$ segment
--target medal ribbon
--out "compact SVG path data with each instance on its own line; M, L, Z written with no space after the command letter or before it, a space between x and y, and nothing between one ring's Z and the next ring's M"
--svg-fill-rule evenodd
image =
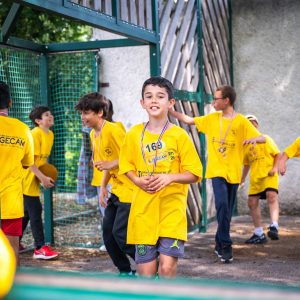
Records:
M223 139L222 138L222 115L220 115L220 143L223 145L225 142L227 136L231 127L235 111L234 113L234 110L231 116L230 121L230 122L228 126Z
M99 133L99 144L98 142L99 147L99 151L100 153L101 138L101 136L102 130L104 126L106 121L104 120L101 126ZM94 158L95 148L96 138L94 134L95 140L93 144L92 155L92 160L93 166L95 166L94 162L95 164Z
M155 142L156 148L155 153L155 157L153 161L153 168L151 173L149 172L148 165L146 160L145 153L143 145L143 141L146 128L148 126L149 122L149 121L145 124L141 135L141 150L144 162L145 162L147 170L148 175L151 176L153 175L156 168L157 159L158 149L159 144L163 135L167 128L169 124L169 120L168 119L164 126L156 143Z

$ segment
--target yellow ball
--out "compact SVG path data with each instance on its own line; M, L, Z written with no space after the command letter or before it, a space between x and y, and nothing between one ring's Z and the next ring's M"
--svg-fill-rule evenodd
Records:
M58 171L56 167L52 164L47 163L39 167L39 170L46 176L51 178L55 181L57 180L58 176Z
M1 265L0 272L0 299L1 299L6 295L7 295L11 288L13 283L16 267L16 260L14 252L8 240L1 229L0 230L0 267Z

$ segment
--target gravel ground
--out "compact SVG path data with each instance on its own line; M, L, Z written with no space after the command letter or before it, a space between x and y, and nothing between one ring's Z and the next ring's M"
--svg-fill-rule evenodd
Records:
M211 223L208 228L206 233L195 233L190 236L185 249L185 258L180 260L178 266L178 276L186 277L229 280L234 281L257 282L280 284L295 286L300 286L300 217L294 216L282 216L280 220L280 238L277 242L269 240L265 245L247 245L243 242L252 235L253 228L249 216L233 217L231 231L234 244L233 246L234 260L231 264L222 264L213 252L214 248L214 235L216 228L216 222ZM116 269L112 264L108 255L96 249L89 249L60 247L56 248L60 253L59 259L50 261L32 260L32 251L25 252L20 255L21 266L26 266L60 270L103 272L117 273ZM266 227L268 226L268 219L264 218L263 220Z

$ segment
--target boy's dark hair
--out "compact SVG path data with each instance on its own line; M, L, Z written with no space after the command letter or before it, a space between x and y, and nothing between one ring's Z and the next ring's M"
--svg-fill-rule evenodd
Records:
M151 85L158 86L162 88L165 88L168 94L168 98L169 100L174 98L174 88L171 82L165 78L163 77L157 76L147 79L144 83L142 89L142 98L144 98L144 93L146 86Z
M101 94L97 92L92 92L81 97L77 104L76 103L75 109L79 111L86 111L90 110L98 114L101 110L103 113L103 118L107 118L107 106L108 108L107 102L107 98Z
M36 107L30 112L29 117L31 121L32 121L35 126L38 126L38 123L35 122L36 119L42 119L42 114L46 112L50 111L50 108L46 106L38 106Z
M106 120L110 122L114 122L113 121L112 117L114 113L113 107L113 104L111 100L107 98L106 101L107 99L107 111Z
M216 91L221 91L222 97L224 99L228 97L230 101L231 106L235 106L234 105L236 98L236 93L234 88L230 86L226 85L224 85L217 88Z
M9 87L5 82L1 81L0 82L0 109L10 108L9 107L9 103L11 99Z

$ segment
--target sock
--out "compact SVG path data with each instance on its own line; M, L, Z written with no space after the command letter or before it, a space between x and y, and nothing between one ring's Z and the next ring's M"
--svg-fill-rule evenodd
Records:
M262 236L263 234L263 228L261 227L256 227L254 231L254 235L255 234L258 236Z
M276 227L277 230L279 226L278 223L278 222L273 221L271 225L271 226Z

